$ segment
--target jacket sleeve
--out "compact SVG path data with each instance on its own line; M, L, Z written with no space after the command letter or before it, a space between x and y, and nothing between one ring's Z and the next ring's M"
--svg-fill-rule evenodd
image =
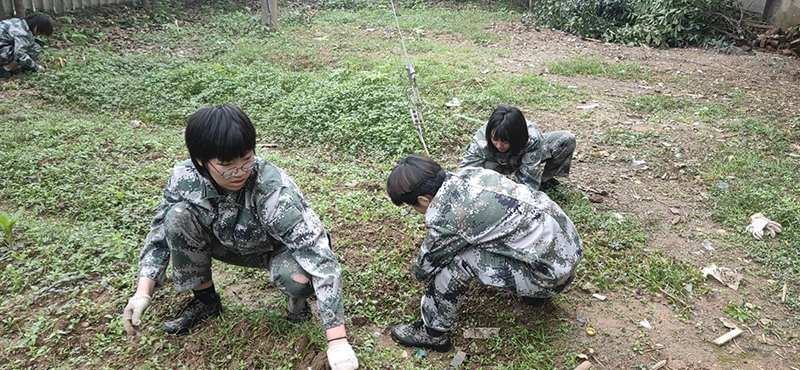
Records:
M472 140L467 147L458 168L471 167L476 167L483 168L485 164L486 160L485 150L476 140Z
M38 69L38 65L28 53L38 47L38 43L37 45L33 37L22 37L15 35L14 40L14 58L19 64L23 66L34 70Z
M317 215L312 211L292 182L291 186L284 186L268 195L259 203L259 212L268 225L270 235L287 247L292 255L302 268L312 276L312 283L315 291L319 311L325 330L344 324L343 299L341 269L337 260L331 249L328 234Z
M465 239L453 232L445 228L439 227L430 227L424 239L415 263L414 268L415 278L419 281L426 284L430 282L442 268L451 263L454 257L470 245Z
M486 124L483 127L479 128L466 148L465 153L458 167L460 168L469 167L473 167L484 168L485 163L490 159L486 148L487 144L485 137Z
M156 287L161 287L164 283L166 275L166 269L170 260L170 251L165 238L164 222L164 218L169 210L177 203L181 201L180 197L174 186L175 182L174 178L170 178L168 184L165 188L161 202L159 211L152 221L150 231L147 236L139 260L139 268L138 277L147 277L156 281Z
M541 134L536 128L535 132L531 132L528 142L520 162L520 166L515 172L515 179L517 183L527 185L532 191L538 191L540 186L541 178L541 165L543 158L542 148L543 142ZM529 126L529 132L533 130Z

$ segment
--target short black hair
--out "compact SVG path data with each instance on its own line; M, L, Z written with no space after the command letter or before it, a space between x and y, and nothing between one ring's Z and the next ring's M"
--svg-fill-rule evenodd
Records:
M411 154L400 160L398 164L391 172L387 181L387 192L394 204L399 206L404 203L414 206L419 205L418 196L428 195L435 196L445 179L446 173L438 163L427 157L416 154Z
M231 105L224 105L216 107L208 107L199 110L190 117L185 132L185 142L193 163L202 176L210 177L207 169L199 165L198 161L205 163L214 158L224 162L243 157L248 154L251 150L255 151L256 137L256 131L249 117L238 107Z
M492 138L509 143L510 147L508 151L511 155L518 155L526 147L529 137L527 126L527 122L521 111L517 108L506 105L498 105L490 117L487 124L486 133L487 146L491 154L495 155L499 152L492 142Z
M30 30L33 31L36 27L36 31L40 34L45 35L51 37L54 29L53 24L51 20L47 15L39 13L35 13L27 16L25 20Z

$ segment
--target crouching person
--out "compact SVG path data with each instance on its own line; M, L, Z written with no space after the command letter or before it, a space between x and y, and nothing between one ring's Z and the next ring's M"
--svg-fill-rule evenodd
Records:
M256 131L247 115L235 106L225 105L201 109L190 117L185 132L186 145L191 159L176 165L164 191L159 212L154 219L140 256L137 289L124 310L123 325L129 335L141 334L142 317L156 288L164 284L167 265L172 261L172 277L176 291L193 291L193 297L174 318L164 323L161 328L166 333L179 335L188 333L200 323L221 313L222 305L212 279L212 260L247 267L269 269L270 279L285 296L287 318L294 322L308 321L313 317L307 299L316 294L318 310L328 339L327 357L333 370L350 370L358 368L358 361L347 339L344 322L341 268L331 249L328 233L291 178L281 169L255 154Z
M24 20L14 18L0 21L0 63L3 67L0 71L2 79L10 79L11 71L19 65L29 70L38 71L44 68L35 62L41 52L41 42L34 37L41 35L51 36L53 32L53 25L51 19L45 15L37 13L30 15Z
M531 190L526 184L518 184L497 172L480 168L463 168L453 173L447 173L434 161L421 155L410 155L401 160L390 174L387 183L387 192L395 205L408 204L424 216L427 232L414 265L415 278L427 286L421 304L422 320L410 325L396 325L391 329L392 337L402 345L426 348L442 352L448 351L451 346L449 334L455 323L459 309L473 279L485 285L514 292L523 302L535 306L545 303L547 299L561 292L572 280L583 253L582 242L574 225L558 205L541 192Z

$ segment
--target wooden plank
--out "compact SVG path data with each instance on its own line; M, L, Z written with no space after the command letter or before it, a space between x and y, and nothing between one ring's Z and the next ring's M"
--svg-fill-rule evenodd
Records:
M591 368L592 367L592 363L588 361L585 361L582 363L577 367L573 370L587 370Z
M665 366L666 366L667 362L667 360L663 360L655 364L650 367L650 370L656 370L660 369Z
M41 11L48 12L52 12L53 10L53 4L52 0L43 0L43 5Z
M713 343L719 346L720 346L737 337L744 332L743 331L742 329L736 328L714 340Z
M53 0L53 9L55 14L59 14L59 15L63 14L64 10L64 4L63 0Z
M44 5L43 0L33 0L32 8L33 8L35 12L40 12L44 11Z
M6 6L5 1L1 0L0 1L0 20L5 19L6 17L6 13L11 13L5 9L9 9Z
M63 0L64 9L65 11L70 10L74 10L74 5L72 0Z

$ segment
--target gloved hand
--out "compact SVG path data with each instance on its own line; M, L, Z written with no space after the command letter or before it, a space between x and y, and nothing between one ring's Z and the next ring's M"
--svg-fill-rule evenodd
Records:
M332 370L354 370L358 368L359 364L355 354L350 344L344 343L329 348L326 352L328 360Z
M144 294L136 294L129 299L128 303L123 312L123 327L127 335L141 336L141 317L151 301L151 296Z
M779 223L772 221L768 219L761 213L757 213L750 216L751 223L746 227L746 231L751 232L756 239L761 240L765 233L769 235L774 238L776 234L781 232L781 226Z

